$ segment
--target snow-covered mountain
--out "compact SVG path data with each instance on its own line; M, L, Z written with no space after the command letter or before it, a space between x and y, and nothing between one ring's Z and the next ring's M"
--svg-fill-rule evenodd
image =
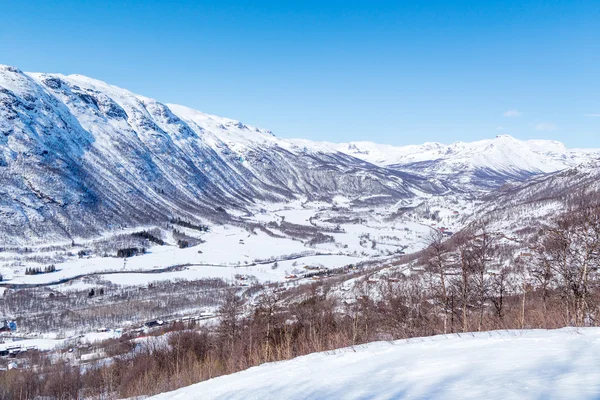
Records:
M12 237L26 237L30 240L82 236L129 225L158 223L174 216L198 217L227 220L222 210L245 210L258 201L283 202L300 196L311 199L329 199L338 195L352 198L368 194L383 195L391 200L413 197L417 193L440 193L446 189L422 177L377 166L343 153L312 150L275 137L271 132L246 125L240 122L201 113L181 106L167 105L100 81L77 75L25 73L14 67L0 65L0 203L1 233L5 234L4 243L10 243Z
M535 175L555 172L573 167L600 156L600 150L576 149L568 149L561 142L546 140L536 140L522 141L507 135L500 135L492 139L468 143L460 142L449 145L437 143L426 143L422 145L397 146L383 145L367 142L355 142L333 145L336 150L380 166L430 177L436 177L444 183L459 189L483 188L490 189L512 181L521 181Z
M15 237L35 241L86 236L121 227L160 223L175 216L226 221L234 214L223 210L246 212L265 202L286 202L293 199L330 200L338 195L351 200L370 197L393 204L399 200L447 193L496 188L507 182L519 182L533 176L562 170L597 157L599 152L588 150L568 150L561 143L546 141L520 141L508 136L472 143L456 143L449 146L433 143L416 146L395 147L364 142L337 144L280 139L267 130L249 126L238 121L206 114L178 105L166 104L81 75L25 73L14 67L0 65L0 219L0 232L6 245Z

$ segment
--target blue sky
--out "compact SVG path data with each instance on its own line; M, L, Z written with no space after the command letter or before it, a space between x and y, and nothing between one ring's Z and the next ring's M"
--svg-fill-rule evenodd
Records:
M436 141L445 143L483 139L506 133L522 139L543 138L561 140L571 147L600 147L600 1L350 1L126 1L22 1L0 0L0 63L14 65L26 71L76 73L91 76L165 102L177 103L273 130L279 136L334 141L368 140L399 145Z

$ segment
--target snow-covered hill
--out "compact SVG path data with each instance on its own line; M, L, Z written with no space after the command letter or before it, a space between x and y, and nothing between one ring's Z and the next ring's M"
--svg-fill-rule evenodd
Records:
M567 149L561 142L546 140L536 140L522 141L507 135L500 135L493 139L483 140L469 143L459 142L449 145L437 143L426 143L422 145L397 146L383 145L367 142L352 142L332 146L337 150L377 165L427 176L434 176L457 188L494 188L511 181L520 181L537 174L551 173L573 167L600 156L600 150L580 149Z
M463 225L470 222L484 219L489 222L491 229L518 237L523 240L528 236L535 234L542 227L567 210L569 205L577 204L582 195L595 196L600 192L600 171L597 161L591 161L571 168L548 175L536 176L524 182L506 185L481 197L479 204L471 215L462 221Z
M152 397L153 400L238 399L480 399L594 399L600 398L600 366L597 361L600 356L600 328L569 329L551 331L500 331L411 339L388 343L380 342L354 348L314 354L283 362L267 364L238 373L213 379L172 392Z

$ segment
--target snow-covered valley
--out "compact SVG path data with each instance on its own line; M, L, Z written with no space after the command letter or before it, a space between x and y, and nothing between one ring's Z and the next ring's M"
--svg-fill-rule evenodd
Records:
M205 232L173 224L170 229L158 227L140 227L119 232L117 237L110 235L93 240L70 243L59 243L30 248L24 252L22 248L6 249L0 255L0 273L4 278L0 285L16 288L20 286L70 284L73 280L84 279L92 274L117 284L132 281L131 273L158 271L154 274L146 274L148 281L168 279L194 279L216 277L235 282L234 276L241 274L253 281L263 283L284 281L290 276L301 277L308 272L342 267L378 258L384 259L417 251L423 248L430 233L435 228L415 216L393 216L394 207L349 209L347 205L333 206L322 203L305 204L288 202L282 209L271 204L272 210L242 216L236 225L209 223ZM114 249L134 246L136 232L155 229L155 235L165 242L161 245L143 240L144 252L134 257L124 258L116 256L116 250L104 251L105 242L113 242ZM41 268L49 264L55 265L56 270L50 273L26 275L28 269ZM177 245L177 238L172 235L172 230L191 239L193 245L183 248ZM180 267L176 273L168 269ZM448 218L448 227L453 222Z
M302 267L338 268L376 258L386 259L423 249L430 232L442 228L455 233L472 221L474 213L489 213L508 204L532 203L530 199L505 200L506 184L519 185L596 159L600 153L595 150L571 150L556 141L520 141L505 135L486 141L445 145L430 142L421 146L388 146L365 142L338 144L280 139L268 131L175 105L165 104L81 75L25 73L13 67L1 66L0 157L2 236L0 266L3 286L57 284L67 285L91 275L118 284L142 279L137 273L145 273L143 280L217 277L231 280L240 273L262 283L284 281L286 276L302 276ZM127 237L154 229L163 246L147 240L128 241L144 253L132 258L116 258L116 250L129 246ZM205 224L210 228L206 233L170 223L174 218L188 223ZM52 273L26 275L27 269L43 269L50 265L55 269ZM504 192L493 192L503 184Z
M78 75L26 73L14 67L0 66L0 325L0 368L24 371L42 368L41 359L77 367L83 375L95 369L121 378L119 386L108 379L99 398L157 393L266 362L361 343L471 330L595 325L597 314L593 307L574 314L572 309L584 307L559 290L570 275L558 268L551 277L535 268L544 256L544 231L585 196L597 198L599 149L569 149L556 141L522 141L506 135L471 143L393 146L362 142L339 144L279 138L270 131L172 104L165 104L94 79ZM597 354L598 332L592 328L579 331L503 331L378 343L266 365L203 383L160 398L227 398L449 398L495 398L481 382L493 382L496 398L565 397L566 392L592 398L597 394L598 371L590 367ZM179 356L178 338L195 346L186 357L190 372L169 368L126 378L121 369L136 371L164 364L143 359L163 353ZM573 391L575 376L590 382ZM484 361L473 365L476 352Z
M230 224L233 216L256 212L258 204L297 202L302 199L332 203L337 195L353 207L397 205L417 199L455 193L464 195L485 193L508 183L518 183L533 177L575 167L581 163L598 160L598 150L572 150L554 141L521 141L505 135L482 142L395 147L367 143L335 144L277 138L271 131L246 125L241 122L202 113L182 106L166 104L82 75L25 73L14 67L0 66L0 214L5 222L1 226L3 246L30 245L92 237L136 226L156 225L174 218L201 219Z

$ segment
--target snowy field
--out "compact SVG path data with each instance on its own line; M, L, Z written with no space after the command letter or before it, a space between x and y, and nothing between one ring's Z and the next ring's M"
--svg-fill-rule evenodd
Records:
M18 338L4 337L0 339L0 351L3 351L17 348L18 349L34 349L42 351L50 351L58 349L62 347L67 347L74 346L79 343L94 343L103 341L109 339L119 338L123 332L120 331L110 330L105 332L90 332L84 335L73 336L68 338L60 339L46 337L33 339L24 339L22 340ZM44 335L48 337L52 335Z
M79 250L89 248L102 241L110 240L111 236L78 243L74 249L62 242L60 250L31 248L28 252L6 251L0 253L0 271L6 285L41 285L62 283L57 289L72 290L84 287L85 283L73 280L92 275L115 284L128 285L145 284L159 280L196 280L206 278L220 278L231 281L240 274L255 278L258 282L278 282L286 280L286 276L300 275L307 270L303 267L335 268L358 263L374 258L417 251L425 247L427 238L434 227L428 222L412 217L389 219L397 209L389 206L372 209L346 209L332 211L334 207L346 205L349 199L337 198L334 205L314 202L309 204L296 201L285 204L264 206L268 208L243 218L245 226L210 224L210 232L200 232L178 226L179 230L203 242L181 250L168 230L162 230L163 246L149 243L145 254L124 259L115 257L116 248L106 256L97 253L80 257L76 254ZM331 240L313 244L278 225L284 222L293 230L305 229L309 232L321 232ZM56 272L33 275L25 275L26 268L43 268L50 264L56 265ZM113 233L126 236L151 227L139 227ZM355 221L346 223L344 218ZM263 230L254 227L262 226Z
M331 352L313 354L287 361L267 364L234 374L217 378L150 398L154 400L264 399L600 399L600 328L566 329L557 330L499 331L412 339L393 342L378 342Z

